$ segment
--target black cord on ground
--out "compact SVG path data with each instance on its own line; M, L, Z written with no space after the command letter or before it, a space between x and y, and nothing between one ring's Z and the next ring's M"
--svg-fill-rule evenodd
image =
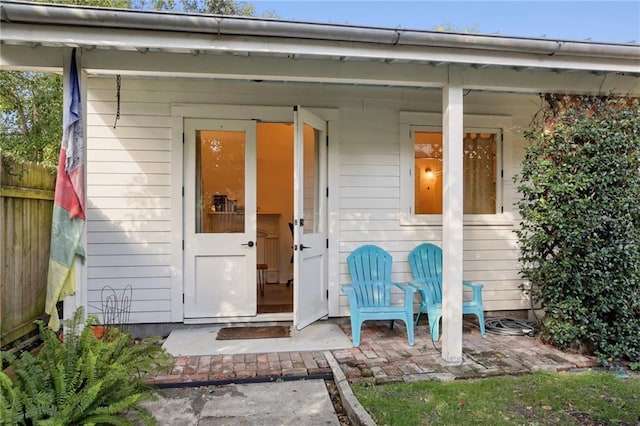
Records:
M526 320L504 317L491 317L485 319L485 327L487 332L500 335L523 336L534 337L537 331L537 322L535 321Z
M430 338L429 340L430 340L432 344L434 349L439 353L441 354L441 349L437 347L434 341Z

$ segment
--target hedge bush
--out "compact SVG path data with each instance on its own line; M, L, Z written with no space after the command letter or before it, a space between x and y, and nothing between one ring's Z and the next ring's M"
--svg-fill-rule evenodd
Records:
M521 227L517 230L521 251L521 275L527 282L526 289L545 310L541 338L561 348L572 348L594 353L604 359L625 359L635 362L640 361L640 100L627 98L547 95L543 106L526 134L529 141L521 173L515 180L522 198L518 204L522 218Z

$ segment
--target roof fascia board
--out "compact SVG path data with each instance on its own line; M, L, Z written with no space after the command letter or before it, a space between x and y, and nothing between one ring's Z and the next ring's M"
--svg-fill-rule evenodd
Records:
M120 52L124 57L113 51L89 51L83 53L83 63L88 68L88 72L106 72L137 75L140 69L145 69L148 76L211 78L304 82L314 83L353 84L407 87L443 87L448 80L447 67L416 64L396 64L390 67L387 63L346 62L300 59L244 57L228 56L223 62L207 55L189 56L176 54ZM537 70L523 70L463 68L462 76L465 89L487 90L530 93L550 92L602 94L621 94L640 93L640 80L634 76L567 73L553 73ZM202 72L197 76L193 74L194 68Z
M640 79L634 76L607 74L600 75L583 73L550 73L537 70L520 71L505 69L479 69L462 68L462 74L463 88L471 90L495 91L527 93L556 93L575 94L633 96L640 96Z
M70 49L63 47L52 47L21 45L10 45L2 44L0 50L0 70L36 70L45 72L54 70L61 72L64 65L63 51Z
M453 49L429 46L398 46L345 42L327 42L315 40L258 37L238 36L221 36L199 33L126 30L95 28L65 27L45 25L13 24L3 24L2 39L5 44L18 44L77 47L134 51L163 51L192 54L209 53L231 53L241 55L338 58L375 61L402 62L410 61L485 66L496 66L605 72L620 72L637 73L640 68L640 58L617 59L586 56L555 56L463 48Z
M198 55L191 55L151 52L144 53L91 50L83 53L83 64L89 73L107 72L134 75L157 76L171 76L241 80L257 80L347 84L389 85L411 87L442 87L447 81L447 68L421 64L397 64L392 67L385 63L327 61L318 59L291 59L287 58Z
M147 29L174 32L206 33L220 35L250 35L254 36L319 40L330 42L342 41L400 46L404 45L425 46L436 46L448 48L461 48L529 53L541 55L581 56L625 59L640 57L640 46L532 38L453 33L395 28L381 28L320 23L273 20L269 19L197 14L186 14L133 10L38 4L1 1L0 6L2 10L1 17L4 22L40 23L84 27L99 27L109 30L122 28L131 29Z
M222 56L204 55L191 55L149 52L145 53L105 50L83 51L83 70L90 75L125 75L141 77L200 79L254 80L261 81L369 85L379 86L436 88L445 86L447 79L447 67L418 64L397 64L390 66L386 63L323 61L324 60L226 56L221 61ZM553 92L626 95L631 94L640 95L640 81L637 77L611 74L601 75L582 73L553 73L538 70L480 69L463 67L462 79L465 89L525 93ZM4 68L20 69L19 64L31 68L42 65L62 64L62 48L53 48L4 45L0 53L0 58ZM30 62L24 62L28 51ZM47 61L38 61L46 57Z

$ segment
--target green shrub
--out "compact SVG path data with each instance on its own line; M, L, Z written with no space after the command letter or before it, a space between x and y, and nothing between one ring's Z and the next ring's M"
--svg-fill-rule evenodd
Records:
M516 178L522 198L518 204L522 217L521 227L517 231L521 249L521 273L531 286L527 288L546 311L542 326L542 338L561 348L585 348L604 358L640 361L640 103L637 99L590 97L546 96L547 106L543 107L527 136L529 141L520 176Z
M94 336L92 328L97 322L96 317L89 317L80 332L82 310L78 309L73 320L67 322L63 341L39 320L38 324L43 344L37 355L25 352L18 357L3 353L3 358L15 371L13 380L0 371L0 424L72 425L77 424L112 424L119 425L132 424L131 420L120 415L128 411L146 424L154 424L155 420L149 412L138 404L143 401L155 398L155 390L144 383L146 377L156 368L169 366L169 357L157 343L157 339L147 339L136 342L127 334L116 328L110 328L105 336L99 339Z

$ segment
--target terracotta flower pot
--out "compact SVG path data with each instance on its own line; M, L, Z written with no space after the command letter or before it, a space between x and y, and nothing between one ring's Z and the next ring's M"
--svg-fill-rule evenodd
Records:
M92 330L93 334L97 339L101 339L106 336L108 331L108 327L107 326L99 325L94 325L96 326L92 326ZM63 332L59 332L58 337L60 341L64 341L64 334Z
M108 331L108 327L100 325L96 325L91 327L94 335L97 339L101 339L106 336L106 335Z

